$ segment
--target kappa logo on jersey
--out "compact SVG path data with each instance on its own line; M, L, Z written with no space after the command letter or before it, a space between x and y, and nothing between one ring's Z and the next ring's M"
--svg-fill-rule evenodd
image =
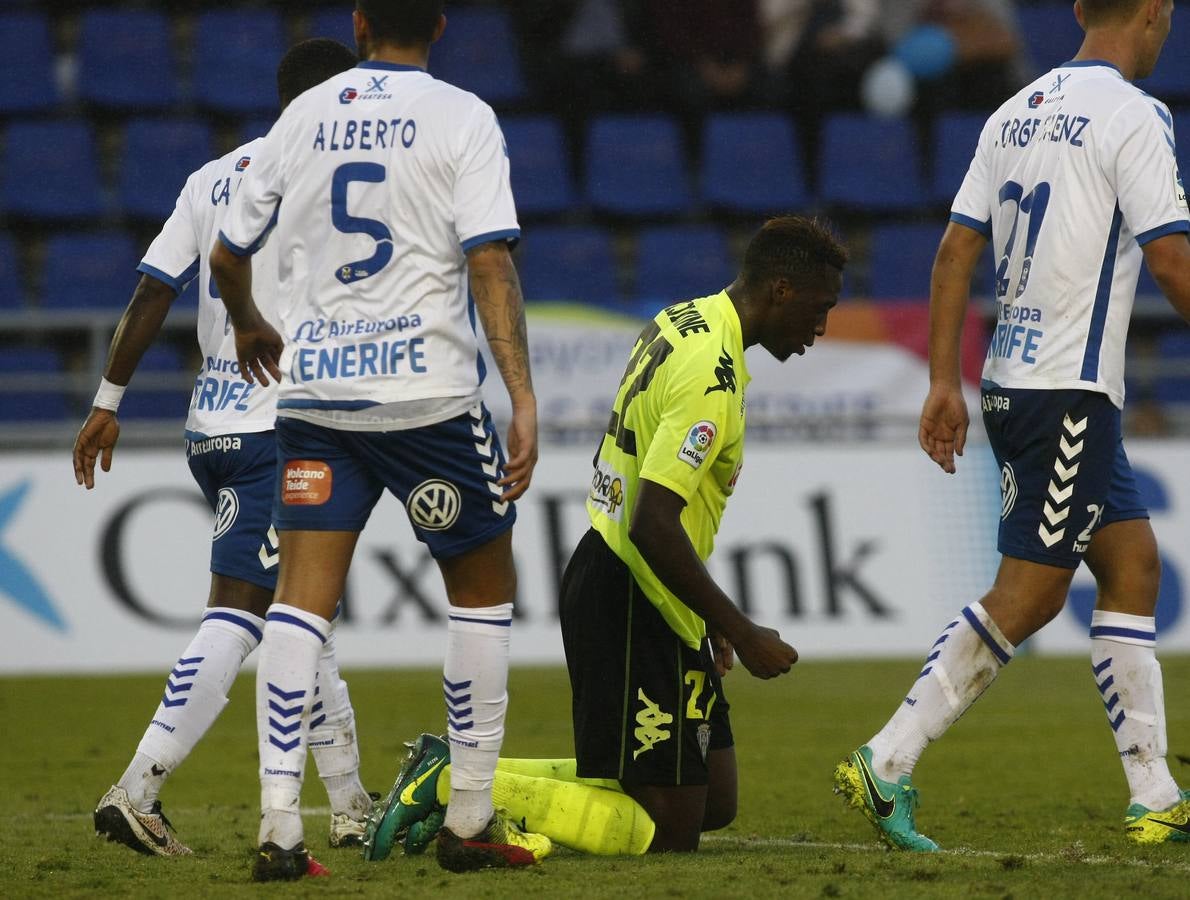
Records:
M634 760L644 753L653 749L656 744L671 738L671 731L665 727L673 722L673 715L662 711L659 705L651 700L642 689L638 689L638 700L644 705L635 716L637 726L634 731L634 737L641 743L633 752Z
M1035 91L1028 99L1028 106L1033 109L1035 109L1042 105L1045 100L1045 94L1040 91Z
M248 156L243 156L235 163L235 172L242 172L246 170L250 164L252 158Z
M240 506L237 494L233 488L224 487L218 491L215 516L215 526L212 541L217 541L229 531L237 519Z
M716 428L712 422L704 420L696 423L691 427L677 455L678 459L697 469L702 465L710 448L715 440Z
M322 505L330 499L332 492L333 472L325 462L312 460L290 460L285 463L282 478L282 503L286 505Z
M406 504L409 516L416 525L428 531L443 531L449 529L457 521L461 507L461 497L457 488L449 482L439 479L430 479L419 484L410 494Z
M611 467L601 459L593 474L588 501L603 511L608 517L617 522L621 521L625 499L625 480L623 475Z
M724 348L719 359L719 365L715 368L714 373L718 383L707 388L704 392L704 396L716 391L729 391L736 393L736 376L734 370L734 361Z
M1001 520L1006 519L1014 507L1018 494L1018 488L1013 468L1007 461L1002 468L1000 485L1002 498L1002 505Z
M346 87L339 93L339 102L344 105L350 104L353 101L359 96L358 91L352 87Z

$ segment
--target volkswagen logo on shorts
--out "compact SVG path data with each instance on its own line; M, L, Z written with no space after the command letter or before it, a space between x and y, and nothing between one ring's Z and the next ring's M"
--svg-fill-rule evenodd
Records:
M449 482L438 479L430 479L416 486L409 496L406 505L408 513L414 524L428 531L443 531L449 529L457 520L461 505L461 498L457 488Z
M233 489L224 487L218 492L215 516L215 527L212 540L217 542L232 526L238 517L239 505L238 496Z
M1006 519L1013 509L1018 493L1018 489L1014 472L1010 464L1006 462L1003 466L1001 474L1001 483L1002 505L1001 520Z

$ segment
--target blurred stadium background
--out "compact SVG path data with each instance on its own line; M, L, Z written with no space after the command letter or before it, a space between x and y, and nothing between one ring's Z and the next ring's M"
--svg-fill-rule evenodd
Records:
M757 451L751 488L733 506L723 562L737 594L773 595L773 619L802 626L816 617L830 624L819 652L878 652L881 640L857 641L854 620L921 631L987 583L998 501L994 468L976 447L968 476L946 485L915 456L916 413L924 392L925 297L933 254L983 120L1011 90L1076 52L1081 36L1068 2L866 0L849 4L801 0L538 0L447 3L448 30L431 55L431 74L478 93L498 110L507 139L524 239L516 255L527 300L545 438L539 512L525 515L527 534L550 562L527 580L530 605L551 606L557 559L581 528L581 495L592 434L599 431L637 319L673 299L710 293L730 281L746 238L766 215L789 210L823 214L836 224L854 253L829 339L785 370L759 371L749 396L750 442ZM178 447L197 361L194 286L181 295L158 344L145 359L120 410L123 449L144 447L143 466L119 456L103 497L84 501L69 477L68 450L96 387L114 325L137 282L135 266L193 169L267 129L276 115L275 66L288 45L307 37L332 36L352 45L350 4L292 0L270 3L0 2L0 372L0 527L11 520L0 570L0 621L55 633L80 632L82 595L105 592L141 628L187 628L202 595L205 518L193 503L129 523L139 490L191 490ZM1159 532L1168 545L1166 623L1181 625L1181 572L1190 569L1185 463L1190 451L1190 335L1144 272L1129 347L1127 428L1136 445ZM1176 25L1160 64L1144 88L1169 103L1183 132L1190 118L1190 29ZM377 545L371 555L393 577L363 585L359 619L395 623L399 605L383 606L394 585L408 597L418 548L405 537L399 553ZM991 254L977 281L966 372L975 384L990 312ZM97 546L75 572L55 571L46 536L65 533ZM112 522L141 531L160 569L131 574ZM193 586L171 612L144 599L182 572ZM12 667L52 668L70 654L41 645L41 664L12 657ZM432 589L403 615L432 623ZM912 571L923 542L940 571ZM941 604L899 612L920 589ZM373 529L405 534L399 515ZM926 525L890 536L916 514ZM1190 168L1188 138L1179 144L1183 172ZM893 604L882 593L910 581ZM1070 641L1086 631L1072 616ZM1190 649L1190 625L1176 632Z

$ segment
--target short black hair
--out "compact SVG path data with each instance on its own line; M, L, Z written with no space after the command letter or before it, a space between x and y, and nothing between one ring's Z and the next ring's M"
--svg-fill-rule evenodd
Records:
M1124 21L1130 18L1141 6L1144 0L1080 0L1083 11L1085 22L1089 25L1097 25L1113 21Z
M280 62L277 73L277 85L282 109L305 91L340 73L355 67L358 61L355 53L342 43L328 38L312 38L292 46Z
M435 30L444 10L444 0L356 0L356 8L368 22L375 41L390 43L400 47L428 45L432 42Z
M826 275L827 265L841 272L849 258L849 253L836 236L830 226L816 219L793 215L787 215L769 219L751 239L746 249L741 275L746 282L757 285L780 278L787 278L796 288L817 282Z

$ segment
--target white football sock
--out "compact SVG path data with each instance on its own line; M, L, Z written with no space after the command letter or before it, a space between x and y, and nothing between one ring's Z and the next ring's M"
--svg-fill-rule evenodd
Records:
M353 708L351 704L347 685L340 676L335 651L335 635L333 630L328 636L319 659L314 703L311 709L308 744L328 796L333 814L347 814L358 821L368 815L372 802L359 778L359 753Z
M485 827L493 812L491 793L493 778L504 733L504 722L507 705L507 679L512 613L512 603L482 608L449 607L448 638L444 666L444 688L451 759L451 792L444 825L460 837L473 837Z
M1153 810L1164 810L1180 801L1180 792L1170 773L1165 757L1167 750L1162 674L1155 653L1155 618L1095 610L1090 630L1093 673L1104 703L1129 786L1132 801Z
M207 610L196 633L168 677L162 698L129 766L117 784L126 790L133 806L142 812L149 813L166 779L187 757L221 713L227 702L227 694L246 657L260 642L264 621L251 613L228 608L216 607Z
M285 849L291 849L304 838L299 808L306 753L306 743L319 658L330 628L329 622L313 613L291 606L274 603L267 614L258 669L256 694L261 790L260 843L271 842Z
M947 626L934 644L922 670L905 700L881 731L867 743L872 750L874 773L884 781L897 782L901 776L910 774L928 743L939 738L982 694L1012 657L1015 650L980 603L976 602L966 608Z

